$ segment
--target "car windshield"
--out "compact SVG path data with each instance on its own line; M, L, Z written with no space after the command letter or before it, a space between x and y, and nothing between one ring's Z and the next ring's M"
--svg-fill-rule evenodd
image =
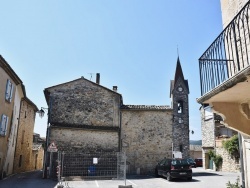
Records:
M194 160L190 158L186 160L189 162L194 162Z
M172 160L171 164L174 165L185 165L189 164L187 160L185 159L174 159L176 160Z

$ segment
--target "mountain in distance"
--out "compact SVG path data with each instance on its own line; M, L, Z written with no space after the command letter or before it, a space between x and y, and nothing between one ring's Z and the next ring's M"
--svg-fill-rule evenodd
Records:
M190 140L190 145L202 145L202 140Z

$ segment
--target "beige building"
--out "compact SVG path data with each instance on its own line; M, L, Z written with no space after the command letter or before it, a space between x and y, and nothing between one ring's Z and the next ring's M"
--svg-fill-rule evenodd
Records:
M27 142L31 144L21 149L24 151L28 148L32 153L32 143L35 113L38 109L26 96L25 88L21 80L10 66L1 55L0 57L0 107L1 105L0 112L0 179L14 173L14 161L16 149L22 140L17 139L18 135L23 135L23 140L27 139L28 141L31 137L31 142ZM25 118L30 120L26 123L30 126L24 126L20 133L19 129L23 122ZM25 111L23 107L26 103L33 106ZM29 132L29 134L25 134L25 132Z
M19 120L18 132L16 140L17 140L15 155L14 160L14 173L16 173L28 171L35 170L34 166L36 166L33 161L35 160L33 155L33 151L35 152L37 150L38 152L38 147L34 147L37 149L33 150L33 133L35 120L36 113L38 109L35 104L26 97L24 99L23 97L21 104L21 108Z
M13 166L14 155L16 143L16 139L19 115L21 99L23 98L25 91L21 79L17 76L13 70L1 55L0 58L0 107L1 105L0 112L0 179L10 174L12 174Z
M250 2L246 0L221 0L221 5L223 24L224 29L221 33L203 54L199 59L201 87L201 97L197 101L203 105L203 109L210 108L212 112L219 114L222 118L221 123L234 130L239 132L241 160L240 166L242 174L242 184L246 187L250 187L250 107L250 49L249 21L250 11Z
M202 149L201 145L190 145L190 157L194 159L201 158L202 158Z
M30 164L31 170L42 170L43 166L44 151L43 144L39 143L33 143L32 147L31 162L31 166Z

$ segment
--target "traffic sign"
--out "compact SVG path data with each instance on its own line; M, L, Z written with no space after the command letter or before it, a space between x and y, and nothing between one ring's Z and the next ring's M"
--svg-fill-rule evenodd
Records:
M57 147L53 141L49 146L47 150L49 152L57 152L58 151Z

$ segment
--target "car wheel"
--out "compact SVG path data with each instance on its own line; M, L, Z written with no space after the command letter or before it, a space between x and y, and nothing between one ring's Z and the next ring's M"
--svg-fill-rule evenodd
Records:
M192 181L192 177L188 177L187 179L188 181Z
M167 180L170 181L172 180L172 178L169 172L167 174Z

